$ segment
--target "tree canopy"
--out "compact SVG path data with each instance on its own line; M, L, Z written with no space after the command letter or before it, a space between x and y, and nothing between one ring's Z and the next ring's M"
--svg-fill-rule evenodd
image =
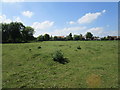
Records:
M49 34L45 34L44 36L44 40L47 41L51 38L50 37Z
M33 28L28 26L26 27L20 22L11 22L10 24L2 23L0 25L2 25L2 42L10 42L14 43L19 42L26 42L30 40L33 40L34 36L33 38L34 29Z
M70 33L66 38L66 40L73 40L72 33Z
M86 37L88 39L92 39L93 35L91 32L87 32Z

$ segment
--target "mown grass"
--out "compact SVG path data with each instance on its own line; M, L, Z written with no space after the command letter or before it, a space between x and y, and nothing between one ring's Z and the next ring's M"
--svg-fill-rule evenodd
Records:
M116 41L45 41L45 42L17 44L3 44L2 47L2 65L3 73L2 71L3 79L2 84L3 88L117 88L118 86L118 42ZM56 50L60 50L64 53L64 57L68 58L69 62L69 63L65 64L61 64L52 60L52 53L56 51ZM82 47L80 48L82 49L77 49L78 46ZM37 48L40 47L42 48Z

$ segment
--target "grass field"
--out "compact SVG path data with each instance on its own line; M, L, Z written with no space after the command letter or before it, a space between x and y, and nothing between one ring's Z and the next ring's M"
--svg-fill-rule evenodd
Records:
M118 86L118 42L116 41L47 41L43 42L31 43L11 44L3 44L2 47L2 67L3 71L2 76L3 74L3 79L2 84L3 88L117 88ZM57 50L61 50L64 54L64 55L70 62L66 64L61 64L52 60L51 54ZM77 45L78 46L80 45L81 49L77 49ZM39 50L38 48L39 46L43 47Z

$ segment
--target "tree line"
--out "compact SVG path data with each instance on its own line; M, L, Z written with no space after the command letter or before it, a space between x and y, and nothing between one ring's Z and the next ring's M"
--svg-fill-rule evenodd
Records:
M34 40L35 39L33 35L34 31L34 29L33 28L29 26L25 26L20 22L12 22L8 24L4 23L0 23L0 26L2 26L2 42L5 43L12 43L23 42L27 42L31 40Z
M110 36L105 37L101 38L94 36L91 32L87 32L84 37L82 34L78 35L72 35L72 33L71 33L65 37L63 36L51 36L48 34L40 35L36 38L33 36L34 32L34 28L31 28L33 27L23 25L21 22L12 22L8 24L4 23L0 23L0 28L1 26L2 30L0 30L0 32L2 35L2 42L5 43L14 43L34 41L62 41L75 40L73 41L80 40L112 40L116 39Z
M48 34L38 36L37 39L37 41L49 41L47 40L56 41L62 41L75 40L85 40L85 39L82 34L78 35L74 35L74 37L71 32L69 35L65 37L63 36L55 36L53 37ZM87 32L86 36L87 40L92 40L93 34L89 32Z

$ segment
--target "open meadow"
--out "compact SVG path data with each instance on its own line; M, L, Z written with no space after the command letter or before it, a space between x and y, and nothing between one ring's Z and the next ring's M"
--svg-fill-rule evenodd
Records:
M42 41L44 42L26 43L6 44L2 44L2 71L3 69L2 76L3 77L2 84L3 88L118 88L118 41ZM52 55L56 50L60 50L64 53L64 57L68 59L69 62L65 64L62 64L58 62L56 62L52 59ZM80 48L82 49L77 49L78 46L82 47ZM40 47L42 48L37 48Z

